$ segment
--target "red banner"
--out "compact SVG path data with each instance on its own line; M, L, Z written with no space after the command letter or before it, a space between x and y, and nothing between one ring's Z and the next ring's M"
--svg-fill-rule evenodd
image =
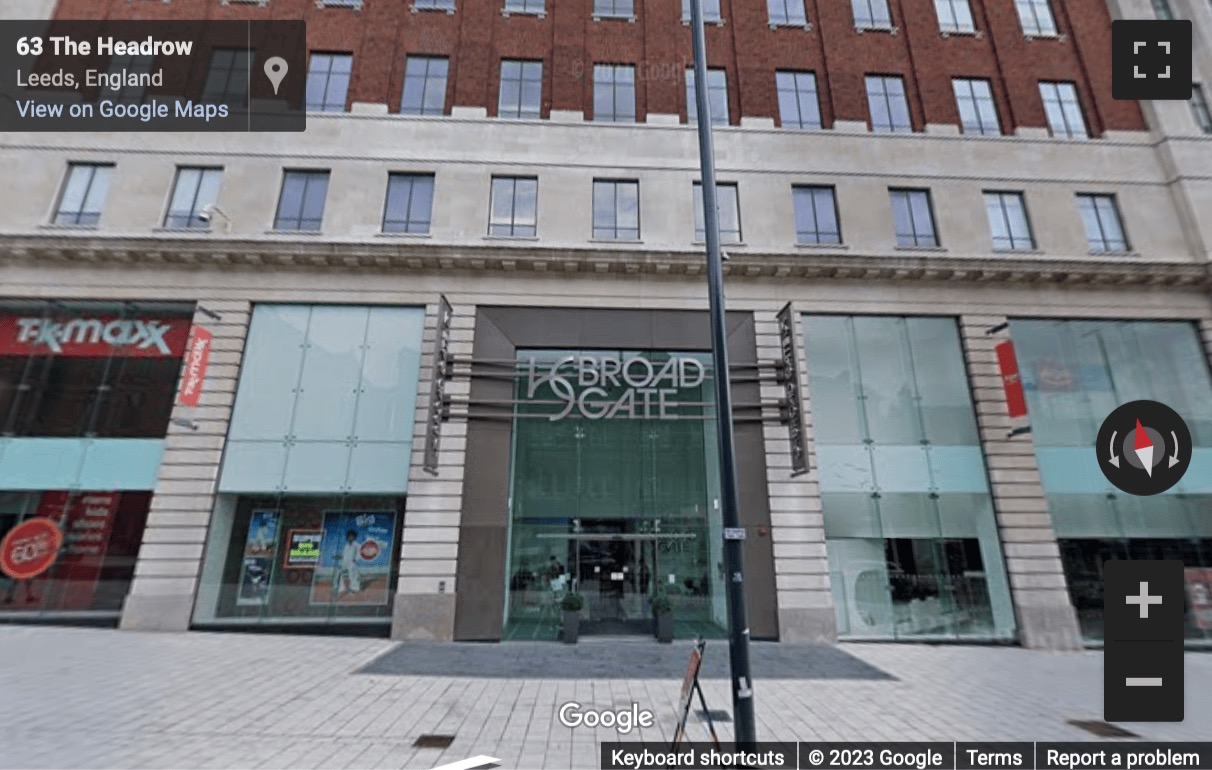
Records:
M185 355L182 378L177 403L187 406L194 407L198 405L207 368L213 338L213 334L204 327L194 326Z
M52 577L58 586L52 599L47 602L45 609L88 609L92 604L97 582L100 576L121 494L116 492L95 492L70 494L65 491L52 491L42 493L37 515L61 521L64 545Z
M63 538L63 533L52 519L43 517L29 519L19 524L8 532L0 543L0 571L16 580L26 580L40 575L52 566L58 554Z
M0 314L0 355L88 357L181 357L185 350L191 320L185 317L151 317L121 318L113 316L83 316L75 318L48 318L15 314Z
M1027 415L1027 408L1025 396L1013 343L1009 341L1002 341L995 346L995 351L1006 397L1009 416L1013 418L1023 417Z

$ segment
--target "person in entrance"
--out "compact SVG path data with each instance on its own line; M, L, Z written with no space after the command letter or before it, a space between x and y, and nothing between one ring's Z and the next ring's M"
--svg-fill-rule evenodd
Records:
M343 591L342 578L348 578L348 593L359 593L361 589L360 575L357 562L359 551L359 547L356 542L357 533L353 530L349 530L346 534L347 541L343 548L339 561L334 573L332 592L334 599L339 598Z

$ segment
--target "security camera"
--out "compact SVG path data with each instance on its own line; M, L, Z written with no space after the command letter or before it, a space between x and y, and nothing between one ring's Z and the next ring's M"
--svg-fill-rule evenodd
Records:
M232 220L217 206L213 204L208 204L199 211L196 215L199 221L209 225L212 221L216 214L225 221L225 230L230 233L233 225Z
M212 215L210 207L206 207L199 212L197 216L199 220L205 223L209 223L211 221Z

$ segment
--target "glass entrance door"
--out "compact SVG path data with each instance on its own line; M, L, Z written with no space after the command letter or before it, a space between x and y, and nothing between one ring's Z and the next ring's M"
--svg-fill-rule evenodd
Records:
M640 634L652 632L652 621L648 601L653 572L653 543L650 538L637 538L620 532L584 535L577 539L577 584L586 601L586 611L582 621L582 633L588 635ZM623 522L607 522L601 529L622 529Z

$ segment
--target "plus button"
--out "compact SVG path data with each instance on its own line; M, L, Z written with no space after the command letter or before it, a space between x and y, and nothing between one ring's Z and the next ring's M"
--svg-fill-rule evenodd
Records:
M1140 584L1140 595L1136 596L1127 595L1126 600L1128 604L1135 604L1139 606L1139 617L1146 620L1149 616L1149 605L1155 604L1162 605L1162 597L1159 595L1153 596L1148 593L1148 582L1142 581Z

